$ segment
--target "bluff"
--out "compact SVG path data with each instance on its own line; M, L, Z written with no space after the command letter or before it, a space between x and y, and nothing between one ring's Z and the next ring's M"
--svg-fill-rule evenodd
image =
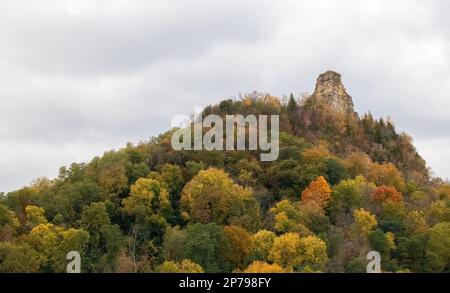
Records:
M328 104L335 110L339 112L346 113L350 114L355 112L352 98L347 92L341 80L341 75L333 71L327 71L319 75L313 95L312 94L311 99L324 102Z

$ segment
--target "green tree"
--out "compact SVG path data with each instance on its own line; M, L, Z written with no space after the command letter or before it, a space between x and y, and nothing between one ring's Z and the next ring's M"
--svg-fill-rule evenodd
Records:
M42 256L29 245L27 243L15 244L7 242L0 242L0 273L34 273L39 272L43 260Z
M436 225L429 229L428 234L429 239L427 243L426 250L427 265L427 269L432 272L450 272L450 222L443 222Z
M183 246L184 258L189 259L198 264L207 272L231 272L231 266L227 260L227 256L230 252L231 249L230 244L221 227L213 223L207 224L193 224L188 226L186 233L186 239Z

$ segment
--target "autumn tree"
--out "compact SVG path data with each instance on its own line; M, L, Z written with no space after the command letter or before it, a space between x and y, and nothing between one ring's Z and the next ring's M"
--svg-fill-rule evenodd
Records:
M427 270L431 272L447 272L450 268L450 222L443 222L436 225L429 229L428 234L429 239L428 240L426 248Z
M398 192L395 187L391 186L386 186L384 185L379 187L374 190L372 196L372 200L378 203L388 202L397 203L401 201L402 201L402 197L401 193Z
M28 242L32 248L36 250L42 256L42 265L52 272L64 272L66 263L65 257L68 252L73 251L77 251L83 254L86 250L89 238L89 234L85 231L81 229L70 228L66 230L60 227L56 227L52 224L40 224L33 228L29 234Z
M323 176L320 176L315 180L302 192L301 196L301 200L304 202L311 200L319 204L322 208L326 207L331 199L332 190Z
M0 203L0 241L11 241L18 231L20 224L19 220L14 212L8 209L4 204Z
M288 269L284 269L284 268L277 264L270 264L263 261L254 261L242 272L245 273L285 273L292 272L292 271Z
M170 199L171 203L174 208L177 208L179 202L180 194L184 184L184 180L181 169L179 166L171 164L164 164L160 169L161 176L164 181L167 185L168 191L169 191Z
M227 259L236 267L240 267L243 265L244 261L249 255L251 251L252 245L252 238L250 233L244 229L238 226L227 226L223 228L225 234L229 241L230 245L230 251L227 256Z
M128 178L126 175L126 170L123 164L112 164L102 169L99 174L98 179L99 184L104 188L105 194L104 199L114 200L122 193L127 189Z
M328 261L327 249L326 244L323 240L313 235L309 235L300 239L299 247L300 261L300 265L303 271L310 270L315 271L319 271L324 269Z
M364 177L359 176L354 179L345 180L341 182L333 188L333 192L332 199L328 208L330 214L330 218L335 222L344 220L345 216L352 213L353 209L361 207L363 201L368 194L370 194L376 185L370 184L366 181Z
M45 224L47 223L47 219L45 217L45 211L43 208L31 205L28 205L25 209L26 213L27 223L27 227L30 229L40 224Z
M274 242L276 235L271 231L265 230L261 230L256 233L252 235L251 239L252 243L252 249L251 258L255 260L260 260L264 261L268 259L269 254Z
M274 244L268 257L277 264L283 267L293 268L299 271L306 269L317 270L324 269L325 266L328 260L326 249L326 245L324 241L317 237L312 235L300 238L299 234L293 233L287 233L278 237L274 240Z
M188 183L187 183L182 192L181 201L182 216L191 222L206 223L214 222L220 225L238 225L251 230L255 230L259 224L259 207L252 190L248 188L244 188L233 182L231 178L223 171L215 168L209 168L208 170L202 171Z
M351 227L353 232L357 235L364 236L362 237L367 237L374 229L377 225L377 221L376 217L369 212L361 208L362 209L355 209L353 212L354 222Z
M275 223L274 227L277 232L284 233L291 232L308 233L308 229L300 222L301 218L301 215L297 207L288 200L283 200L279 202L269 211L274 215Z
M424 212L422 211L418 211L414 210L410 212L409 212L405 220L405 225L406 231L409 235L414 234L422 234L426 232L428 228L428 225L426 221Z
M43 259L41 255L29 245L27 243L15 244L8 242L0 242L0 273L34 273L39 272L43 263Z
M292 268L299 265L301 263L301 259L299 255L300 245L300 236L296 233L287 233L282 235L275 238L273 246L269 254L269 259L277 264L282 267L287 267Z
M166 261L160 265L157 269L157 272L164 273L202 273L204 272L201 266L187 259L184 259L179 263L171 261Z
M169 195L167 190L158 180L141 178L137 180L135 184L130 187L130 196L126 198L122 201L123 205L123 209L126 214L136 217L139 220L151 215L158 215L162 216L170 208Z

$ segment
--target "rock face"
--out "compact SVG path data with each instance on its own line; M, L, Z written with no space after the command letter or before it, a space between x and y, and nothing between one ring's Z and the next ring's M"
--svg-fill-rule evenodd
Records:
M351 114L355 113L352 98L347 92L341 81L341 75L333 71L327 71L327 72L320 74L317 80L315 90L311 97L313 99L324 102L329 105L335 110L341 112Z

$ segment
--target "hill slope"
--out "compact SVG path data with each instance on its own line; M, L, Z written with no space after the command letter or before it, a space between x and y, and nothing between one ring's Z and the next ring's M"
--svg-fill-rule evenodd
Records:
M382 268L386 271L450 271L450 186L440 179L430 178L425 161L419 156L408 135L396 131L392 121L356 113L350 96L343 85L339 74L329 71L319 76L314 94L299 101L292 96L284 101L265 93L251 93L237 100L227 100L205 108L204 115L251 114L278 114L280 118L280 153L277 161L260 163L257 151L174 151L171 146L171 131L136 145L129 144L121 150L107 152L87 163L77 163L61 168L57 179L38 179L34 184L3 196L0 203L0 272L18 272L31 271L60 272L65 270L65 254L71 250L78 250L83 257L82 272L150 272L227 272L236 271L259 272L354 272L365 271L366 264L365 256L372 249L382 254Z

